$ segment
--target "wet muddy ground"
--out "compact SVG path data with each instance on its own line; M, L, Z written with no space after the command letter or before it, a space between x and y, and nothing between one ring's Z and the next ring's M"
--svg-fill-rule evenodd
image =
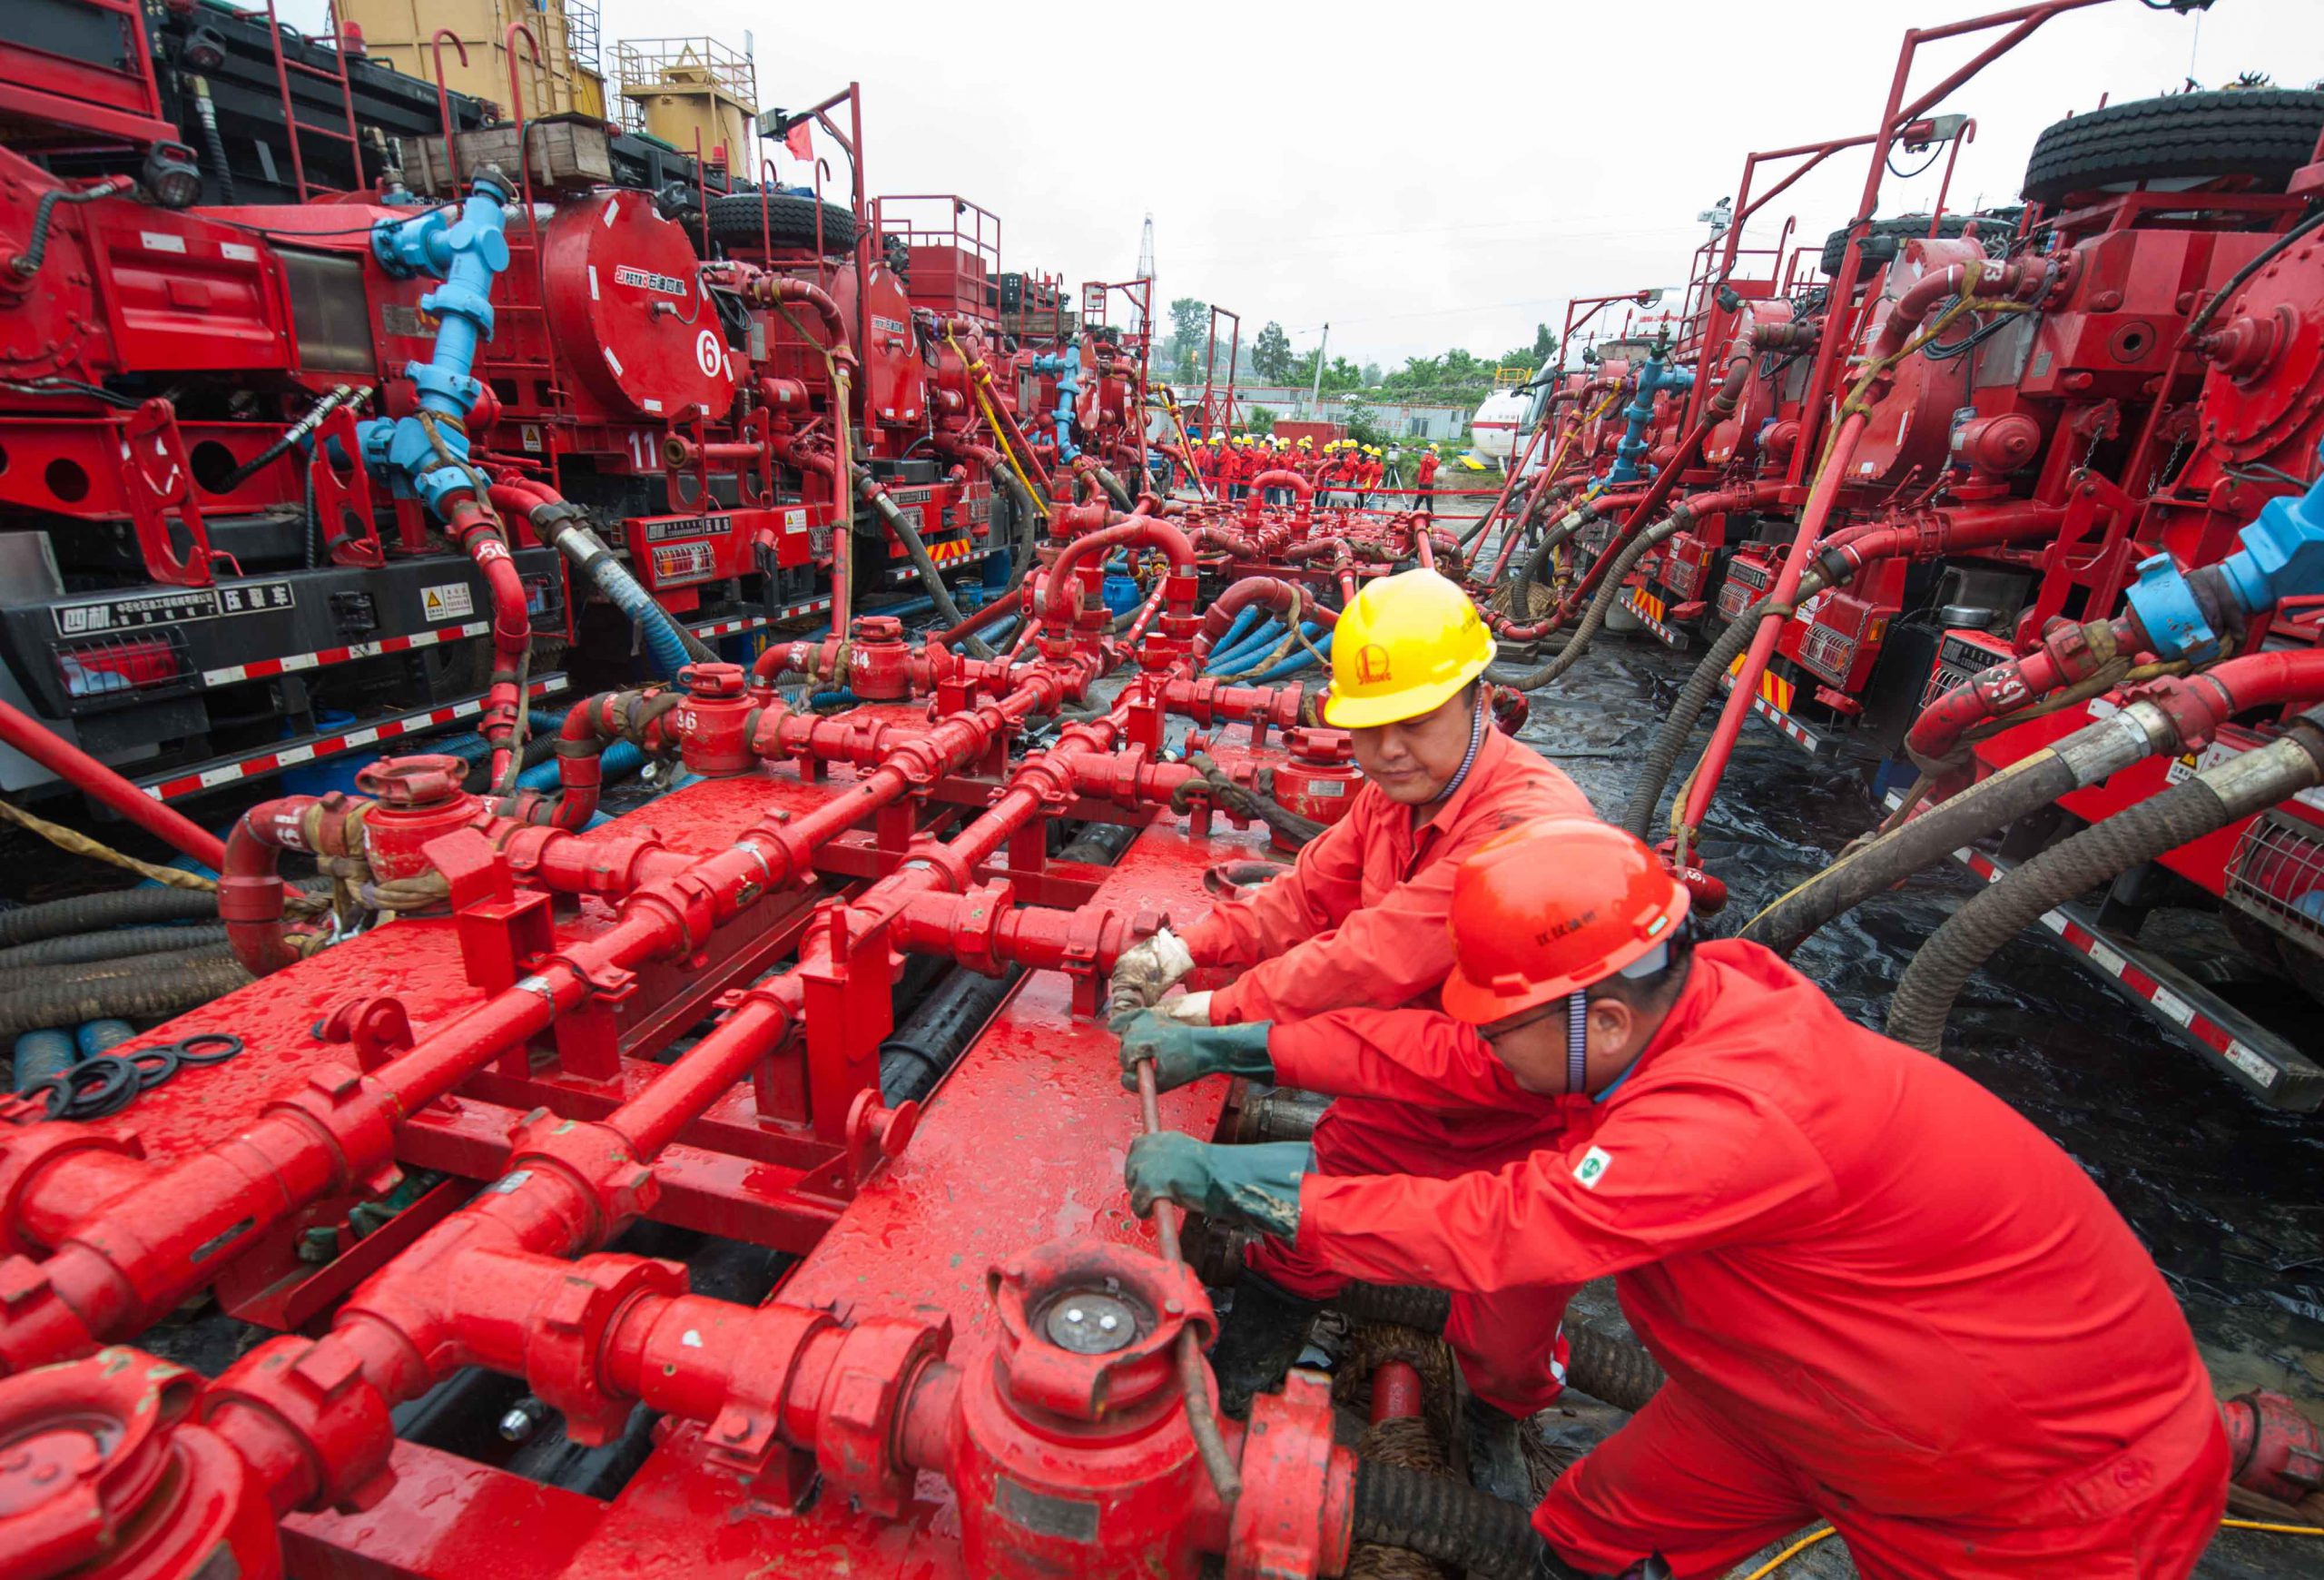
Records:
M2271 1111L2211 1071L2075 963L2074 957L2027 933L2003 950L1972 983L1953 1019L1945 1056L2037 1123L2076 1159L2145 1241L2184 1307L2222 1397L2259 1386L2279 1389L2324 1415L2324 1120ZM1731 930L1814 871L1878 815L1856 770L1814 761L1756 722L1745 733L1705 832L1704 862L1730 885L1731 904L1712 931ZM1641 638L1611 637L1534 704L1521 738L1565 768L1605 814L1620 815L1637 760L1695 661ZM1827 926L1794 957L1856 1020L1878 1027L1890 989L1918 945L1977 884L1949 863ZM2324 1540L2225 1531L2197 1574L2220 1579L2324 1575ZM1836 1542L1805 1552L1777 1573L1787 1577L1854 1574ZM1545 1423L1586 1437L1621 1417L1582 1416Z

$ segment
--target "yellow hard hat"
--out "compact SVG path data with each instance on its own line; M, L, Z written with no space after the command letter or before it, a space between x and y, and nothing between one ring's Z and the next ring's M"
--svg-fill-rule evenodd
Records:
M1322 708L1326 724L1338 728L1364 728L1415 717L1440 706L1486 669L1494 657L1495 646L1472 601L1459 586L1431 569L1416 569L1369 582L1339 617L1333 641L1333 687Z

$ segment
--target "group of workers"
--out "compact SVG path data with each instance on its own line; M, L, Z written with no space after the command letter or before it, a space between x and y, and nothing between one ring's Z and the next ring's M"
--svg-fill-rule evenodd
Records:
M1351 439L1327 439L1319 447L1310 436L1285 442L1271 435L1241 434L1194 439L1190 451L1196 475L1220 498L1238 500L1246 497L1252 486L1267 471L1285 470L1298 473L1311 484L1321 504L1365 509L1384 483L1391 491L1403 493L1399 454ZM1437 444L1432 443L1419 452L1412 492L1414 509L1433 517L1434 479L1442 461ZM1267 503L1288 503L1290 490L1279 485L1264 486Z
M1148 1060L1163 1089L1226 1074L1332 1095L1311 1142L1219 1145L1169 1132L1134 1142L1126 1173L1138 1211L1165 1198L1253 1238L1212 1357L1224 1409L1238 1412L1296 1358L1309 1318L1351 1279L1451 1290L1447 1338L1468 1387L1473 1473L1504 1496L1529 1496L1517 1434L1563 1387L1561 1313L1578 1285L1610 1274L1630 1325L1669 1378L1640 1413L1551 1484L1532 1518L1564 1575L1711 1576L1819 1517L1834 1526L1866 1580L2045 1576L2179 1580L2191 1572L2223 1512L2230 1457L2209 1379L2181 1312L2142 1244L2079 1165L2011 1108L1947 1064L1856 1025L1779 955L1751 943L1698 937L1686 889L1640 840L1601 820L1561 771L1492 726L1482 682L1494 646L1465 592L1419 569L1369 583L1338 621L1325 721L1349 731L1365 784L1286 874L1125 953L1114 973L1120 1047L1124 1083Z

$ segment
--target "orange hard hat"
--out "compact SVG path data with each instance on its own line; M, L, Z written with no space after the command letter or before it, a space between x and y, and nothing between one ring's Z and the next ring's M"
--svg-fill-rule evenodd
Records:
M1499 834L1462 864L1454 875L1448 919L1456 961L1440 995L1444 1012L1472 1025L1495 1022L1582 990L1644 960L1673 938L1689 910L1689 896L1645 843L1620 827L1586 815L1567 815L1533 819Z

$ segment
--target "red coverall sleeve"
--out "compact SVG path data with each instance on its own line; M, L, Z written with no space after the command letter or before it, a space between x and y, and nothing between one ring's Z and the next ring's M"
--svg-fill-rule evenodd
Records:
M1180 935L1197 966L1248 967L1332 929L1360 903L1363 852L1356 819L1350 817L1327 828L1304 846L1291 872L1262 885L1250 895L1219 904Z
M1480 1107L1497 1109L1522 1100L1523 1094L1482 1038L1463 1023L1432 1010L1342 1010L1275 1025L1268 1039L1268 1052L1279 1083L1329 1095L1377 1097L1433 1110L1466 1112Z
M1574 1285L1689 1252L1751 1239L1775 1239L1822 1215L1836 1188L1827 1165L1797 1129L1756 1095L1729 1088L1674 1085L1629 1100L1590 1137L1565 1147L1544 1149L1496 1172L1452 1178L1307 1176L1302 1185L1298 1248L1323 1258L1336 1272L1391 1283L1421 1283L1461 1292L1487 1293L1535 1285Z
M1450 849L1367 906L1356 907L1353 876L1337 926L1316 930L1295 948L1269 950L1236 981L1214 993L1210 1013L1215 1025L1261 1020L1294 1020L1347 1007L1394 1008L1441 987L1454 962L1447 923L1453 875L1472 846L1500 830L1488 825L1468 844ZM1351 820L1335 825L1307 848L1350 827ZM1260 896L1289 879L1262 889Z

